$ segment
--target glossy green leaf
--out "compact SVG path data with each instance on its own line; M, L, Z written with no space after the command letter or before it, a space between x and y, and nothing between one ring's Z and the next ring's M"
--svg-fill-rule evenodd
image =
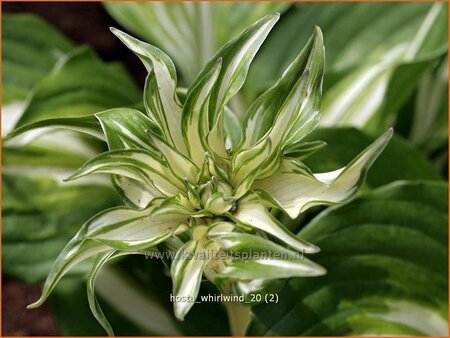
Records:
M298 234L303 237L318 244L322 250L314 259L328 270L327 275L313 280L293 278L279 294L279 303L256 306L253 311L253 320L247 335L306 335L310 336L341 335L446 335L448 331L448 306L447 302L448 280L448 213L447 184L438 182L396 182L363 195L347 204L331 208L318 216Z

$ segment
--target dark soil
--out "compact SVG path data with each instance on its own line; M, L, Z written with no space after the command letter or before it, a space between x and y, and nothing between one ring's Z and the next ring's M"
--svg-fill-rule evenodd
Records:
M58 334L53 316L45 304L37 309L27 311L26 306L39 298L41 291L41 285L28 284L9 278L2 278L2 336L54 336Z

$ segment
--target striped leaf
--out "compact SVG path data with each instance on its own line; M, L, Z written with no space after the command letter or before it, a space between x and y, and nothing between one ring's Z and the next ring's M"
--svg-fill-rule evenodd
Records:
M246 149L263 140L266 134L270 137L275 149L281 144L286 145L297 142L314 128L318 120L318 113L321 96L322 83L324 68L324 55L323 38L320 29L316 28L312 36L298 56L284 72L282 76L275 85L257 99L245 114L244 121L244 141L240 148Z
M112 32L132 51L140 58L149 73L146 79L144 94L144 102L147 113L160 129L168 142L175 146L180 152L185 153L185 146L181 131L181 117L182 109L177 97L176 91L177 81L175 68L171 60L167 55L157 48L151 45L138 40L114 28L110 28Z
M177 252L171 266L171 271L173 287L173 293L174 297L180 297L173 302L175 315L179 320L183 320L185 316L193 305L198 294L203 273L203 268L208 261L207 255L201 260L200 255L203 249L201 240L191 240L182 246Z
M190 182L195 183L198 175L199 171L198 167L188 158L172 147L167 143L163 140L157 136L152 135L151 139L153 143L162 154L171 170L178 178L183 179L187 178Z
M370 167L383 150L393 134L392 128L381 136L371 145L362 152L349 164L345 167L331 172L316 174L312 174L308 168L300 162L293 160L283 160L282 164L278 172L270 178L255 182L254 188L262 190L262 196L287 213L291 218L295 218L303 211L315 205L338 203L352 196L363 183L365 179L367 172Z
M76 265L90 257L94 256L102 252L109 250L109 247L101 243L94 241L85 241L80 238L80 236L75 236L66 246L61 252L55 262L54 262L45 282L42 293L39 299L26 307L29 309L36 308L42 305L48 297L60 279L71 269Z
M17 128L12 131L4 137L5 145L23 145L28 143L48 132L57 129L64 129L83 133L94 137L101 140L106 140L98 121L92 116L74 117L62 118L48 119L24 125L24 126Z
M196 165L200 165L204 162L205 153L208 148L205 138L209 129L208 104L212 89L215 84L222 65L222 60L219 59L211 70L205 73L188 92L186 100L183 107L182 118L182 128L183 136L191 158Z
M240 89L244 82L251 62L259 48L278 19L278 13L266 16L255 23L235 38L225 45L214 55L209 63L201 71L193 85L193 87L197 86L209 72L217 66L217 60L222 59L222 65L218 77L212 91L209 101L208 121L209 125L209 130L213 131L211 138L208 138L208 145L215 153L223 157L227 156L225 145L225 139L223 129L223 121L222 110L231 97Z
M240 200L236 213L231 216L233 218L238 222L243 223L243 224L263 231L274 236L296 250L308 253L315 253L319 251L319 248L298 237L293 234L282 224L273 217L257 197L253 195L250 195Z
M98 214L86 223L81 233L83 238L95 240L116 249L123 250L136 250L150 247L163 241L174 233L179 225L187 221L187 217L183 216L169 215L163 215L153 216L152 212L156 206L153 206L144 210L137 211L124 207L119 207L110 209Z
M413 34L409 35L402 44L398 44L387 50L374 61L362 65L343 77L328 90L323 102L321 125L326 126L352 126L364 128L371 130L378 130L392 124L397 112L412 94L417 86L422 74L433 66L434 62L447 51L447 6L443 3L436 3L430 9L427 15L422 18L422 22Z
M95 114L96 117L100 123L110 150L135 148L149 150L147 151L155 152L155 147L151 142L147 133L157 133L158 131L155 123L139 111L126 108L115 108Z
M263 279L261 280L296 277L306 277L324 275L326 270L306 258L301 254L285 248L261 237L249 234L233 232L229 232L210 236L224 249L237 254L220 274L220 277L229 278L235 278L244 280Z
M146 208L153 199L160 196L160 192L153 187L128 177L117 175L112 175L112 183L121 198L126 204L132 208L137 209L141 209Z
M99 155L85 164L66 180L69 181L88 175L93 174L103 173L121 175L151 186L164 195L175 195L183 187L182 182L177 179L160 159L149 152L144 150L131 149L125 150L115 150L106 152Z

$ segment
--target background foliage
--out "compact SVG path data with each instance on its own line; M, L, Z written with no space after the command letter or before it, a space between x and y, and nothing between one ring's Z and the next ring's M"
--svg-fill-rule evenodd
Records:
M303 46L316 24L323 29L326 51L326 68L321 127L308 137L312 140L325 140L329 145L305 162L316 172L333 170L345 164L389 126L394 126L396 134L369 173L365 187L358 197L343 205L326 209L316 208L289 225L323 250L313 258L329 270L326 276L313 279L294 279L271 286L279 293L279 304L259 304L253 308L248 335L368 335L372 334L447 335L447 257L448 67L447 4L443 3L166 3L105 3L106 10L121 25L164 50L172 57L180 73L182 87L188 85L215 50L250 23L269 12L282 11L282 17L255 60L242 93L230 103L237 114L261 92L269 87ZM66 131L49 134L41 130L16 141L3 143L3 274L31 283L42 281L59 252L83 221L102 209L121 203L104 178L62 185L61 178L66 177L94 154L104 150L102 145L92 138ZM2 132L5 136L12 128L48 118L90 115L102 110L119 106L141 109L141 90L124 65L118 62L105 62L88 46L77 46L40 17L28 14L3 14ZM108 316L120 335L229 335L225 311L221 304L204 303L194 308L183 323L173 319L169 300L170 280L162 263L132 256L115 262L99 277L97 289ZM100 335L105 334L89 312L84 287L86 266L81 266L57 288L50 301L61 335ZM214 292L210 285L203 283L201 293Z

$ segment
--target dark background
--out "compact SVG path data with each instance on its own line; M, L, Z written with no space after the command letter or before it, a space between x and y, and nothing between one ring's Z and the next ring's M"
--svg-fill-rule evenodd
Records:
M78 45L90 44L105 61L120 61L126 65L138 83L142 88L146 73L144 68L136 56L127 49L109 30L110 25L121 28L108 14L100 2L52 3L2 2L2 13L34 13L45 19ZM30 285L2 275L2 336L39 336L58 335L54 319L46 303L40 308L32 310L25 310L27 305L39 297L41 290L41 285Z

